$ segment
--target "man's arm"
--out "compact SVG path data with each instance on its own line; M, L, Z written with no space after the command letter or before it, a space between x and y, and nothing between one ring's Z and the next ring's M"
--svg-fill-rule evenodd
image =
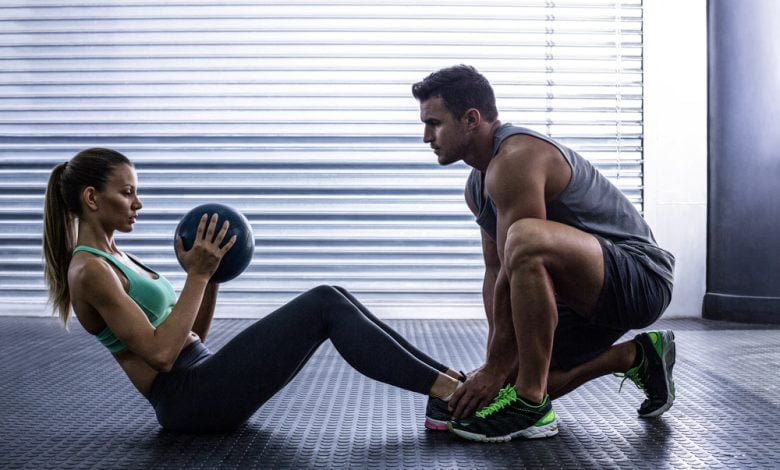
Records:
M489 237L482 229L481 233L482 239L482 248L485 267L482 290L483 303L488 324L488 333L487 350L489 353L494 331L494 327L495 323L493 317L494 294L499 271L500 271L500 263L498 259L495 243Z
M485 179L486 190L496 206L496 241L497 251L503 271L507 269L504 253L509 229L515 222L525 218L546 220L546 210L545 191L547 184L547 175L549 159L544 153L531 151L533 145L516 145L496 156L490 167Z
M508 280L502 272L496 245L487 233L481 231L483 257L485 265L482 293L484 306L488 323L488 337L486 351L486 362L470 374L465 384L457 389L450 402L450 407L453 411L453 418L458 419L488 405L501 387L505 385L509 377L514 375L517 363L517 350L512 322ZM477 215L477 208L468 190L466 190L466 201L472 212Z
M480 230L482 247L483 258L485 269L483 280L482 290L483 304L488 324L488 338L486 348L486 358L490 355L489 353L494 334L494 298L496 290L496 284L501 266L497 251L496 244L484 230ZM465 198L467 205L472 213L477 217L479 212L468 188L466 188L465 194Z
M481 236L483 259L485 267L482 290L483 303L488 323L488 350L492 336L494 323L493 320L493 299L496 281L500 267L500 262L497 253L495 243L484 230L480 230ZM468 186L464 194L467 205L472 213L475 217L479 217L479 212L470 192Z
M469 415L489 404L497 394L500 388L506 384L508 379L514 375L517 365L517 350L511 312L508 281L498 262L498 257L495 243L483 233L483 254L485 258L485 277L483 283L483 300L488 321L488 335L486 361L483 365L470 374L466 382L456 390L450 402L454 420Z
M494 326L492 335L489 339L485 368L493 371L494 375L501 377L501 386L505 385L510 377L514 377L518 361L516 341L511 311L510 292L508 279L503 271L499 269L495 285L492 305Z
M495 242L483 232L482 236L483 254L485 262L485 275L483 283L483 301L488 321L488 338L485 365L510 375L512 368L516 362L516 352L513 327L511 320L511 305L509 295L509 286L507 278L502 272Z

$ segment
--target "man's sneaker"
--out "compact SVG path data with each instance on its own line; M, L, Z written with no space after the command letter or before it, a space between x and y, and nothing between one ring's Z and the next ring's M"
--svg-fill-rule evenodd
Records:
M675 363L676 351L673 331L650 331L636 335L634 339L638 346L637 353L643 354L639 365L627 371L622 377L621 388L626 379L633 381L645 394L647 398L641 405L638 411L640 417L650 418L659 416L671 407L675 398L675 388L672 375L673 368Z
M446 431L452 414L448 407L449 405L447 401L434 397L429 397L426 408L425 422L424 424L426 429L437 431ZM457 379L461 382L465 382L467 376L462 372L460 372L461 376Z
M483 442L505 442L517 437L529 439L541 438L555 436L558 432L558 424L556 415L547 395L541 405L534 406L529 404L517 395L514 387L510 385L500 390L499 394L490 405L477 412L470 417L450 422L449 429L457 435L466 439Z

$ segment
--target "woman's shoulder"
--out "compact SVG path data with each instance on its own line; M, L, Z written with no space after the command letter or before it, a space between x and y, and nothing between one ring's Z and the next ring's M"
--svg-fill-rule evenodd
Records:
M90 334L96 335L106 327L105 321L93 305L94 297L110 294L111 289L106 287L106 280L114 276L113 270L104 259L95 256L91 256L85 252L78 252L73 255L68 271L68 279L70 295L74 313L81 324Z
M85 277L91 277L96 275L105 274L105 270L110 270L108 262L102 258L91 254L85 251L78 251L72 256L68 270L69 280L84 280Z
M116 286L123 287L122 281L110 264L106 259L83 252L78 252L73 255L68 271L68 282L72 289L84 289L94 294L96 290L109 289L116 287Z

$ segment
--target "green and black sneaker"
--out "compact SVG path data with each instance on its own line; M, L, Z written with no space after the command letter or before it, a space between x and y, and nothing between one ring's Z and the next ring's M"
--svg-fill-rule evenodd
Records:
M645 394L647 398L641 405L638 411L640 417L650 418L660 416L672 406L675 398L675 387L672 374L676 356L676 350L673 331L667 330L665 331L650 331L636 335L634 339L638 346L637 353L642 354L639 364L629 370L624 374L614 374L623 378L621 385L628 379L635 383Z
M558 432L558 424L556 415L547 395L541 405L534 406L529 404L517 395L514 387L510 385L500 390L498 395L491 404L467 418L449 422L449 429L457 435L466 439L483 442L504 442L517 438L534 439L555 436Z

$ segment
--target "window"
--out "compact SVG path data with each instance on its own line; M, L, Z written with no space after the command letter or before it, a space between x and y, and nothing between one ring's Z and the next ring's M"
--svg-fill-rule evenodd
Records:
M125 249L142 257L179 287L184 279L173 254L172 232L179 217L196 204L217 201L233 205L249 216L257 239L257 253L247 273L222 287L224 313L258 316L305 289L323 283L344 285L385 316L479 311L483 267L478 230L462 199L467 166L440 167L422 139L418 105L410 93L411 84L440 68L459 63L475 65L495 86L501 120L536 129L583 153L642 209L642 1L428 1L289 1L281 2L193 0L91 2L87 0L6 1L0 12L0 302L41 310L45 298L40 259L42 199L49 169L85 147L102 146L120 150L136 162L145 206L133 234L119 237Z

